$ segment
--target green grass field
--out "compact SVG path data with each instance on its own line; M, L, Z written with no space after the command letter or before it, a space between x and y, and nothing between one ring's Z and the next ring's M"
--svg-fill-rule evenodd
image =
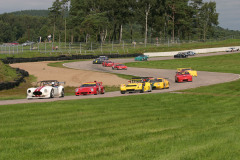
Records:
M0 123L1 127L0 134L0 159L16 159L20 160L31 159L104 159L129 159L134 160L159 159L168 160L185 159L238 159L240 155L240 125L239 127L240 118L239 97L225 96L197 95L173 94L168 93L164 94L153 94L123 97L85 100L65 101L50 103L26 104L0 106Z

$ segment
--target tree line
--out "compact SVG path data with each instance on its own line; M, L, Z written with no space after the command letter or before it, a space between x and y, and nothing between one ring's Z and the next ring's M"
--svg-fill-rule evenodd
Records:
M114 0L102 0L98 1L92 0L61 0L56 0L53 4L52 8L50 8L50 14L59 15L59 17L65 17L59 13L64 13L65 8L70 1L68 25L68 29L71 30L72 40L83 41L88 41L89 39L103 42L108 39L112 41L117 40L121 41L127 34L129 39L133 40L136 33L141 37L144 38L145 44L149 37L154 37L162 39L170 38L173 42L176 39L200 39L205 40L214 33L213 26L218 26L218 13L216 13L216 2L204 2L201 0L129 0L118 1ZM57 6L63 6L58 8Z
M29 10L31 11L18 12L14 14L10 13L7 13L0 15L0 42L5 42L16 41L23 42L27 40L35 41L39 40L40 35L44 41L50 33L53 41L72 42L87 42L92 41L104 43L106 41L120 41L128 39L133 42L136 39L143 39L143 42L147 43L150 38L175 41L178 40L200 40L204 41L211 38L216 38L233 33L232 31L219 29L218 24L218 18L219 14L216 11L216 2L204 2L201 0L125 0L121 1L111 0L55 0L50 8L44 12L43 10L39 11Z

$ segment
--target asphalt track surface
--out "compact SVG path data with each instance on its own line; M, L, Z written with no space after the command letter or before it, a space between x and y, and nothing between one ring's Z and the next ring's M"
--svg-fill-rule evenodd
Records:
M83 61L68 63L64 64L65 67L83 70L88 70L101 72L116 73L136 76L145 77L168 78L170 85L170 89L154 90L152 92L138 93L131 93L121 94L120 91L110 92L100 95L73 96L66 96L63 98L41 99L33 99L29 100L25 99L13 100L8 100L0 101L0 105L20 104L27 103L32 103L49 102L67 100L89 99L94 98L100 98L115 97L132 95L147 94L157 93L174 92L179 90L183 90L192 88L196 88L202 86L206 86L215 84L228 82L236 80L240 78L240 74L224 73L212 72L198 71L198 77L193 77L193 82L175 83L175 78L176 70L162 69L156 69L136 68L130 67L126 70L114 70L110 67L104 67L100 64L92 64L92 60L90 61ZM220 52L219 53L215 53L199 54L194 56L188 58L217 55L230 54L232 53ZM121 63L134 62L134 58L129 58L127 59L114 59L113 61L116 63ZM153 58L149 58L150 61L157 60L162 60L175 59L172 57L155 57ZM238 52L234 52L233 54Z

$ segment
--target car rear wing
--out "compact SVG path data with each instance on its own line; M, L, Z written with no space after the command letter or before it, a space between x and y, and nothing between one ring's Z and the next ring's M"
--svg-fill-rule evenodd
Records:
M58 84L66 85L65 84L67 83L65 82L58 82Z
M190 67L186 68L177 68L177 71L182 71L184 69L193 69Z
M143 82L147 82L154 77L135 77L130 80L133 82L139 81L138 82L140 81Z

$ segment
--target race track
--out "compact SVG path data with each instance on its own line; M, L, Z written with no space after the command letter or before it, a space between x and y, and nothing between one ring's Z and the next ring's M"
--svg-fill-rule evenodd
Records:
M92 64L92 60L90 61L82 61L64 64L65 67L83 70L88 70L102 72L117 73L129 75L146 77L147 76L151 77L168 78L170 85L170 89L156 90L151 91L153 92L142 93L145 94L160 93L169 92L187 89L193 88L227 82L236 80L240 78L238 74L226 73L208 72L202 71L198 71L198 77L194 77L192 82L179 83L175 83L175 76L176 70L161 69L157 69L135 68L129 67L128 70L112 70L111 67L104 67L99 64ZM17 100L8 100L0 101L0 105L4 105L24 103L53 102L51 101L70 100L82 99L95 98L100 98L113 97L122 96L135 95L139 95L139 93L124 94L120 94L120 91L116 91L114 92L108 92L103 95L98 95L76 96L65 96L64 98L42 99L35 99L29 100L25 99ZM128 59L114 59L114 63L121 63L134 62L133 58ZM218 53L199 54L195 57L207 56L216 55L229 54L231 53L222 52ZM148 59L150 60L162 60L173 59L173 57L157 57L153 58Z

